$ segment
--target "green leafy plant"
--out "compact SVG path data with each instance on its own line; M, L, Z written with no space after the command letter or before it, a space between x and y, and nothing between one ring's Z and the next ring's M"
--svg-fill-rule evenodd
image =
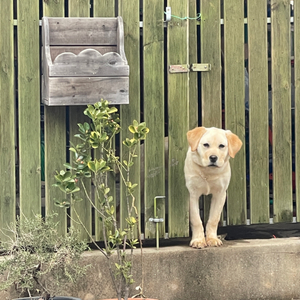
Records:
M77 233L72 230L64 236L58 233L58 223L54 221L55 214L51 214L45 219L38 215L31 219L27 218L17 218L16 224L12 224L9 228L1 230L3 234L7 236L6 240L1 242L1 249L3 254L3 258L0 262L0 274L5 275L5 280L0 283L0 290L5 290L13 285L21 297L41 295L44 299L48 299L55 294L58 288L70 283L75 283L79 278L85 274L87 266L79 266L80 255L87 249L87 244L79 240Z
M56 205L65 208L69 208L74 202L84 200L80 197L76 197L76 193L80 190L79 183L85 192L85 200L89 202L94 208L103 224L103 233L105 248L98 248L108 259L109 268L118 299L122 297L127 300L129 295L129 287L134 281L132 276L133 251L141 241L136 237L135 233L139 232L137 216L138 218L138 212L135 203L135 198L134 194L137 184L131 182L131 169L137 156L136 151L140 144L140 141L145 139L149 131L145 123L139 123L135 121L128 127L131 137L126 138L123 142L127 155L126 159L121 160L116 154L116 150L112 139L120 132L119 118L116 107L110 107L108 102L103 100L93 105L89 105L83 113L90 118L91 123L78 124L79 133L74 136L78 138L79 143L69 148L74 157L72 164L65 164L66 170L57 171L55 177L56 181L55 186L62 190L66 195L70 195L70 201L66 199L55 200ZM116 209L111 191L108 185L108 173L117 169L121 179L126 189L126 195L119 201L124 201L127 208L127 213L124 228L120 228L116 216ZM86 183L86 179L90 179L95 187L95 204L87 192ZM110 259L113 252L117 253L117 261ZM130 248L130 254L128 255L126 248ZM93 149L94 159L90 154ZM73 211L78 215L73 205Z

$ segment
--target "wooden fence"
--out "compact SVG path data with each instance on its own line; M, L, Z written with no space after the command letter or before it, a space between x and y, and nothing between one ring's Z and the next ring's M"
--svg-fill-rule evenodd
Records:
M189 235L188 193L185 187L183 168L187 147L186 132L199 125L221 127L232 130L242 139L244 146L232 162L232 178L223 217L223 225L229 225L299 221L300 211L300 163L298 145L300 138L299 110L300 106L300 52L300 2L295 0L292 8L287 0L250 0L208 0L193 1L171 0L128 0L124 1L102 0L0 0L0 23L1 27L0 46L0 151L1 155L0 166L1 173L0 188L0 228L15 220L16 213L29 217L44 210L46 214L53 211L57 212L62 234L67 231L68 221L65 213L54 205L53 199L62 197L62 193L53 187L54 174L68 158L67 142L76 132L78 123L83 121L83 107L41 107L41 47L40 20L42 16L71 17L100 17L121 15L124 21L126 57L130 66L130 104L120 106L121 125L125 130L133 119L144 120L150 129L149 136L145 144L144 179L141 186L140 161L135 166L133 182L139 183L138 196L142 185L144 197L137 205L143 208L140 219L145 238L153 238L155 234L155 225L147 220L154 216L153 201L155 196L167 195L165 202L161 201L158 206L158 215L166 221L160 225L160 237L184 237ZM76 204L86 228L100 241L99 219L93 222L93 211L84 201ZM179 73L168 72L171 65L182 65L189 66L194 63L211 64L211 70L204 72L191 71ZM201 199L201 213L206 216L210 199ZM166 6L171 7L171 20L164 23ZM165 169L165 136L168 137L168 163ZM45 196L41 193L41 171L44 172ZM119 190L114 182L116 196L124 191L122 184ZM120 218L122 223L122 211L126 209L121 201L120 206ZM201 13L201 20L197 19L197 13ZM82 230L83 239L88 236ZM165 184L165 174L169 178ZM121 146L120 155L124 152Z

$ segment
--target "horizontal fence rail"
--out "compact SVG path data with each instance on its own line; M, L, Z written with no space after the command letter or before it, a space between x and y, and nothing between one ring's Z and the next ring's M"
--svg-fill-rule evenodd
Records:
M77 124L87 120L83 114L85 106L65 107L49 107L41 104L42 47L40 29L42 16L55 17L111 17L122 16L124 23L124 42L126 55L130 69L129 86L129 105L118 106L123 131L114 141L121 159L126 154L121 142L127 135L127 128L133 120L145 121L150 130L147 140L138 150L139 159L134 166L132 181L139 184L135 193L141 230L145 239L153 239L156 234L156 224L148 220L155 217L163 219L159 226L159 238L189 237L189 218L188 193L185 186L183 168L187 148L186 131L198 126L226 128L237 134L243 142L243 148L231 162L232 176L220 225L234 225L287 222L299 222L300 216L299 175L300 171L298 143L300 138L299 114L300 26L300 4L297 0L290 6L283 0L254 0L168 1L172 16L170 21L165 22L165 0L89 1L0 0L0 18L2 33L0 37L0 131L0 166L2 177L0 183L0 228L4 228L15 221L16 215L23 217L56 212L62 234L66 233L69 226L79 227L82 239L90 240L91 235L98 241L102 240L101 220L95 216L94 209L84 201L79 202L67 213L54 205L54 200L64 197L63 193L53 186L55 170L60 170L65 162L73 163L68 150L70 143L76 143ZM122 200L125 194L125 187L120 182L118 174L110 174L109 182L117 207L117 215L122 226L127 205ZM201 197L200 214L207 221L211 197ZM191 70L190 66L195 63L210 65L210 69L204 72ZM184 72L170 72L170 66L187 66ZM87 191L93 199L94 187L89 186ZM158 199L154 213L154 199L158 196L166 196ZM0 231L0 240L5 237ZM78 222L77 212L82 223Z

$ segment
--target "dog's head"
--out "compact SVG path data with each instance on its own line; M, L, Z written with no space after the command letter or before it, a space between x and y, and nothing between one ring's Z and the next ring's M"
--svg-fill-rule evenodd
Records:
M234 158L236 154L240 149L242 145L242 141L238 137L229 130L225 130L212 127L212 128L198 127L194 129L187 132L187 138L192 152L198 151L197 152L199 155L199 162L201 166L208 167L222 167L225 162L228 161L229 157Z

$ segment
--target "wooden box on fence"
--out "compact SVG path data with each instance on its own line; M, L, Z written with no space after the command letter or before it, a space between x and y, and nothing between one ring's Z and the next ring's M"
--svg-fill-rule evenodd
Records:
M129 104L129 67L124 50L124 38L123 21L121 17L111 18L57 18L43 17L42 25L43 38L42 61L43 67L42 90L42 102L47 105L52 106L77 105L83 105L92 104L103 99L107 100L113 104Z

